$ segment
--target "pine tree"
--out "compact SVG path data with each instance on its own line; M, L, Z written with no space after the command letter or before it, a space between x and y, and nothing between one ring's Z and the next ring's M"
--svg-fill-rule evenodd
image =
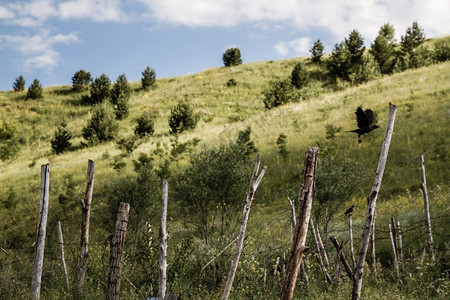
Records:
M363 54L365 49L364 44L363 38L359 33L357 30L353 30L349 35L348 40L346 37L345 42L347 48L350 53L350 62L352 65L361 63L362 57Z
M117 79L112 88L111 93L111 101L115 110L116 118L120 120L126 118L129 113L129 101L131 94L131 88L126 78L125 74L121 74Z
M307 71L305 69L302 63L298 62L294 67L291 74L291 84L297 88L297 89L301 89L305 86L309 79L309 75Z
M341 43L335 45L333 50L327 63L330 73L336 77L339 77L345 80L349 80L349 73L351 66L350 57L351 59L351 54L348 49L345 43L341 41Z
M169 125L171 134L177 134L187 130L194 129L196 126L198 120L198 116L194 114L194 109L186 102L184 101L179 103L174 107L171 110L168 120Z
M396 45L394 37L395 32L393 26L386 22L380 29L378 35L375 40L371 47L370 52L374 57L378 64L382 73L390 73L393 71L393 67L395 60L395 49Z
M90 72L86 72L85 70L79 70L73 75L72 80L72 90L78 92L86 90L90 89L89 88L89 84L91 83L92 79Z
M251 133L251 128L249 125L245 130L241 131L238 132L238 137L236 141L236 145L240 147L247 157L248 157L252 154L257 152L258 151L250 137Z
M57 154L59 154L67 150L71 147L71 144L70 139L72 138L72 134L67 128L67 124L64 122L62 122L55 132L54 137L51 141L51 147L53 151Z
M14 91L18 92L20 91L24 91L26 82L25 81L24 77L21 75L17 78L16 79L14 83L13 82L13 87Z
M284 133L280 133L278 139L277 137L276 143L278 147L278 152L283 159L285 162L289 153L286 146L287 144L287 137Z
M419 26L417 21L413 22L412 26L407 28L406 33L405 35L401 37L401 43L400 43L403 51L410 54L412 53L414 49L421 45L424 42L425 38L424 29Z
M43 89L38 79L34 79L33 83L32 84L28 89L26 97L26 99L39 99L43 97Z
M108 99L110 96L111 83L109 77L105 74L103 74L96 78L95 78L90 87L90 97L88 98L91 103L101 103Z
M155 72L151 67L147 66L145 70L142 73L142 77L141 81L142 85L142 89L147 90L148 90L152 87L153 87L156 81L156 76Z
M320 40L316 40L318 41L315 41L311 49L310 50L311 54L311 58L312 62L319 63L320 63L323 55L324 47L321 41Z
M242 64L241 53L239 48L228 48L223 55L223 62L225 67L234 66L241 64Z
M94 110L91 118L86 126L82 131L83 137L87 140L92 144L96 144L100 142L113 140L117 136L118 130L118 125L115 119L115 115L112 108L107 104L105 103L100 105Z

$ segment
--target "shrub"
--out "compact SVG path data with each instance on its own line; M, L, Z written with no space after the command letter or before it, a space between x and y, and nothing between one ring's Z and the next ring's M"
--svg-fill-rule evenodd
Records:
M39 99L43 97L43 89L38 79L34 79L33 83L32 84L28 89L26 97L26 99Z
M77 92L84 91L89 89L89 84L91 83L92 79L90 72L86 72L85 70L79 70L73 75L72 80L72 90Z
M355 83L361 83L369 81L377 78L381 76L380 69L378 64L371 53L367 53L363 55L361 64L357 66L354 74L354 78L353 78Z
M315 41L311 49L310 48L311 56L311 61L316 63L320 63L323 55L324 46L320 40L316 40L318 41Z
M181 102L171 109L171 111L168 120L169 125L171 134L176 134L184 132L182 131L190 130L195 128L198 120L198 116L194 112L192 107L186 102Z
M290 82L286 80L282 80L278 81L272 81L269 86L269 88L263 91L263 97L264 97L263 101L266 108L269 109L282 105L291 101L292 95L292 87Z
M71 146L70 138L71 139L72 138L72 134L67 128L66 129L67 125L65 122L62 122L55 132L54 137L51 141L51 147L53 151L57 154L59 154L63 152L68 150Z
M95 78L90 87L90 93L89 102L94 103L101 103L108 99L110 96L111 83L110 80L106 74L103 74L96 78Z
M235 81L232 77L232 79L229 79L226 84L227 87L233 87L237 85L236 79Z
M117 146L118 149L122 151L125 155L128 155L132 153L140 144L136 136L131 136L127 138L122 138L116 142Z
M223 62L225 67L234 66L241 64L242 64L241 53L239 48L228 48L223 55Z
M112 88L111 93L111 101L115 110L116 118L120 120L126 118L129 114L129 101L131 94L131 88L126 78L125 74L121 74L117 79Z
M287 137L284 133L280 133L276 141L276 143L278 147L278 153L286 162L287 157L289 153L286 146L287 146Z
M291 74L291 84L297 88L297 89L301 89L302 88L306 85L309 79L309 75L307 71L305 69L302 63L298 62L294 67Z
M9 123L4 120L0 120L0 160L5 161L13 157L19 152L20 148L20 144L19 139L17 135L17 129L13 125Z
M152 116L148 113L145 113L136 119L137 124L134 131L135 135L142 137L152 135L154 132L154 121Z
M142 85L142 89L147 90L148 90L152 87L153 87L156 81L156 76L155 72L151 67L147 66L145 70L142 73L142 77L141 81Z
M24 91L25 87L25 83L26 83L24 78L21 74L15 81L13 84L13 90L17 92L22 91Z
M251 133L251 128L249 125L245 130L241 131L238 132L238 137L236 141L236 145L242 150L244 154L248 157L252 154L257 152L258 151L250 137Z
M115 115L111 106L106 104L101 104L94 110L92 115L86 126L82 131L83 137L87 140L92 144L96 144L100 142L113 140L116 136L118 132L118 125L115 119Z
M445 61L450 60L450 46L447 42L443 41L440 41L435 44L435 51L434 49L435 56L434 56L436 61L440 62L444 62Z

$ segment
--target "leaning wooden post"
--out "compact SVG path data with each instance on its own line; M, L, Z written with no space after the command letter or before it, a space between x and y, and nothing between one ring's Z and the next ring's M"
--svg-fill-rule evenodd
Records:
M393 253L393 258L394 268L397 274L397 278L399 279L399 270L397 258L397 253L395 243L395 238L393 234L392 227L391 229L391 224L387 224L389 225L389 234L390 236Z
M329 268L329 262L327 253L322 241L319 229L319 226L317 226L316 229L317 237L319 244L321 252L323 252L325 263L326 268Z
M342 264L346 273L349 277L351 279L353 279L354 275L352 271L352 269L348 263L348 262L343 251L342 250L343 246L339 244L339 243L336 238L337 237L331 236L330 235L330 239L336 249L339 254L339 257Z
M159 280L158 295L158 299L164 299L166 293L167 275L167 240L168 236L167 229L167 217L168 195L168 182L166 178L163 181L162 201L161 216L160 231L159 264Z
M315 190L315 176L317 164L317 160L319 149L315 147L307 151L305 155L305 167L303 176L303 180L298 197L298 205L297 224L292 245L291 252L280 297L281 300L293 299L298 274L303 256L310 217L312 202Z
M35 300L40 298L40 291L42 279L43 264L46 232L46 228L48 212L49 192L49 164L41 165L41 179L40 194L39 217L37 229L36 249L34 261L32 281L31 288L30 299Z
M227 281L224 290L222 297L222 300L228 299L234 279L242 250L244 241L246 228L249 216L249 214L254 195L260 183L263 178L267 168L265 165L258 177L258 173L260 165L260 155L257 155L255 166L254 170L251 177L249 187L243 212L243 216L241 222L239 237L237 242L236 249L231 265Z
M397 244L398 238L396 226L395 219L394 217L391 217L391 221L393 240L393 245L396 252L397 254L398 252L398 246Z
M124 248L125 240L125 236L127 228L130 206L128 203L121 202L118 210L116 219L114 232L110 244L110 259L109 263L108 286L108 291L107 300L118 300L120 295L120 291L121 275L122 271L121 267L122 263L122 256Z
M376 267L376 261L375 242L375 219L376 215L374 212L374 219L371 228L371 232L369 241L370 245L370 255L372 263L372 270L375 275L376 275L377 270Z
M325 279L328 283L332 283L332 279L328 272L327 268L324 264L322 258L320 246L319 242L314 225L313 219L311 217L310 220L311 232L313 233L313 237L316 245L317 255L319 265L325 277Z
M403 273L404 271L404 261L402 245L402 234L401 230L400 223L401 222L397 221L397 227L398 237L398 241L399 259L401 265L402 271Z
M350 245L350 251L353 268L354 268L356 264L355 260L354 251L353 237L352 222L352 216L351 212L348 216L348 227L349 231Z
M89 252L88 244L89 242L90 211L91 206L93 189L94 183L94 177L95 165L94 161L90 160L88 162L87 178L86 189L84 199L81 199L82 214L81 233L81 241L79 261L77 266L78 272L78 282L77 286L75 290L75 298L81 298L84 284L86 271L87 267L87 263Z
M380 188L385 167L394 126L395 118L397 110L397 107L391 103L389 103L390 110L387 125L386 132L382 147L374 181L371 193L368 199L368 204L364 228L359 251L353 282L352 299L355 300L359 300L361 293L364 265L368 248L370 236L372 231L375 217L375 212L376 202Z
M58 221L57 224L58 235L59 245L59 251L63 273L65 278L66 287L68 290L69 286L69 281L68 277L67 268L65 260L64 247L63 235L60 221Z
M431 226L430 214L429 207L429 202L427 189L426 178L424 161L424 157L422 153L420 156L420 160L421 180L422 180L421 187L423 194L424 205L425 213L426 228L427 236L427 247L431 256L431 259L433 263L435 261L435 257L433 247L433 240Z

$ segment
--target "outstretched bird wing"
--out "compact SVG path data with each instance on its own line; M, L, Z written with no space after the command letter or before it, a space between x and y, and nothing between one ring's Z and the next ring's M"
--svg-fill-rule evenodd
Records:
M365 114L367 117L369 124L370 125L372 125L374 121L374 114L372 110L371 109L367 109L363 112L365 112Z
M357 124L358 128L360 128L369 127L370 123L370 121L368 117L361 107L358 107L355 113L356 115L357 120ZM373 112L369 109L365 111L367 112L370 111L372 115L372 123L373 121Z

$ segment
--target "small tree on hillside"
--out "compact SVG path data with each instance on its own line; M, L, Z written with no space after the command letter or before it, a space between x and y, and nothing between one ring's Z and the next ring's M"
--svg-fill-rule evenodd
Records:
M285 104L291 101L292 95L292 86L290 81L286 80L282 80L276 81L271 82L268 88L262 92L264 97L263 101L266 108L269 109Z
M186 102L184 101L179 103L174 107L171 110L168 120L169 125L171 134L176 134L184 132L182 131L190 130L195 128L198 120L198 116L194 112L193 108Z
M126 78L125 74L121 74L117 79L112 88L111 93L111 101L115 110L116 118L120 120L126 118L129 113L129 101L131 94L131 88Z
M91 83L92 79L90 72L86 72L85 70L79 70L73 75L72 80L72 90L76 92L84 91L89 89L89 84Z
M19 138L17 134L17 130L15 126L5 120L0 119L0 161L5 161L9 159L14 157L20 150L20 145Z
M153 87L156 81L156 76L155 72L151 67L147 66L145 70L142 73L141 84L142 82L142 89L147 90L148 90L152 87Z
M345 39L345 43L348 50L350 54L350 64L352 65L361 63L362 57L363 54L365 49L364 44L363 38L359 33L357 30L353 30L349 35L349 37Z
M109 77L105 74L103 74L96 78L95 78L90 87L90 91L89 102L94 103L101 103L108 99L110 96L111 83Z
M118 125L115 119L115 115L111 106L105 103L100 105L94 110L92 115L86 126L82 131L83 137L87 140L92 144L96 144L100 142L113 140L117 136L118 130Z
M248 157L252 154L257 152L258 150L255 146L253 141L251 139L251 128L249 125L245 130L241 131L238 132L238 137L235 144L240 148L241 148L244 153Z
M307 83L309 79L309 75L302 63L298 62L294 67L291 74L291 84L297 88L298 89L300 89L304 87Z
M223 62L225 67L234 66L241 64L242 64L241 53L239 48L228 48L223 55Z
M318 41L315 41L311 49L310 50L311 54L311 58L312 62L319 63L320 63L323 55L324 47L321 41L320 40L316 40Z
M154 121L152 116L149 113L145 113L135 120L137 124L134 131L135 135L139 136L140 137L149 136L153 134L154 132Z
M417 21L413 22L412 26L407 28L405 35L401 37L401 42L400 44L403 51L407 53L411 54L413 50L419 46L424 42L425 38L424 30L419 25Z
M28 89L26 97L26 99L39 99L43 97L43 89L38 79L34 79L33 83L32 84Z
M349 80L349 72L351 65L350 59L351 55L345 43L341 42L340 44L336 44L327 62L328 67L329 71L333 76L343 78L341 79Z
M289 152L287 149L287 137L284 133L280 133L276 141L276 143L278 147L278 153L283 159L285 162L287 159L287 155L288 157Z
M21 75L17 78L16 79L14 83L13 82L13 87L14 91L18 92L20 91L24 91L26 82L25 81L24 77Z
M63 152L68 150L71 146L70 138L71 139L72 138L72 134L67 128L67 124L63 121L60 125L55 132L54 137L51 141L51 147L53 151L57 154L59 154Z
M396 45L394 37L395 30L394 30L393 26L386 22L380 29L378 35L375 40L371 46L370 52L374 57L378 64L382 73L390 73L393 71L393 67L395 60L395 49Z

